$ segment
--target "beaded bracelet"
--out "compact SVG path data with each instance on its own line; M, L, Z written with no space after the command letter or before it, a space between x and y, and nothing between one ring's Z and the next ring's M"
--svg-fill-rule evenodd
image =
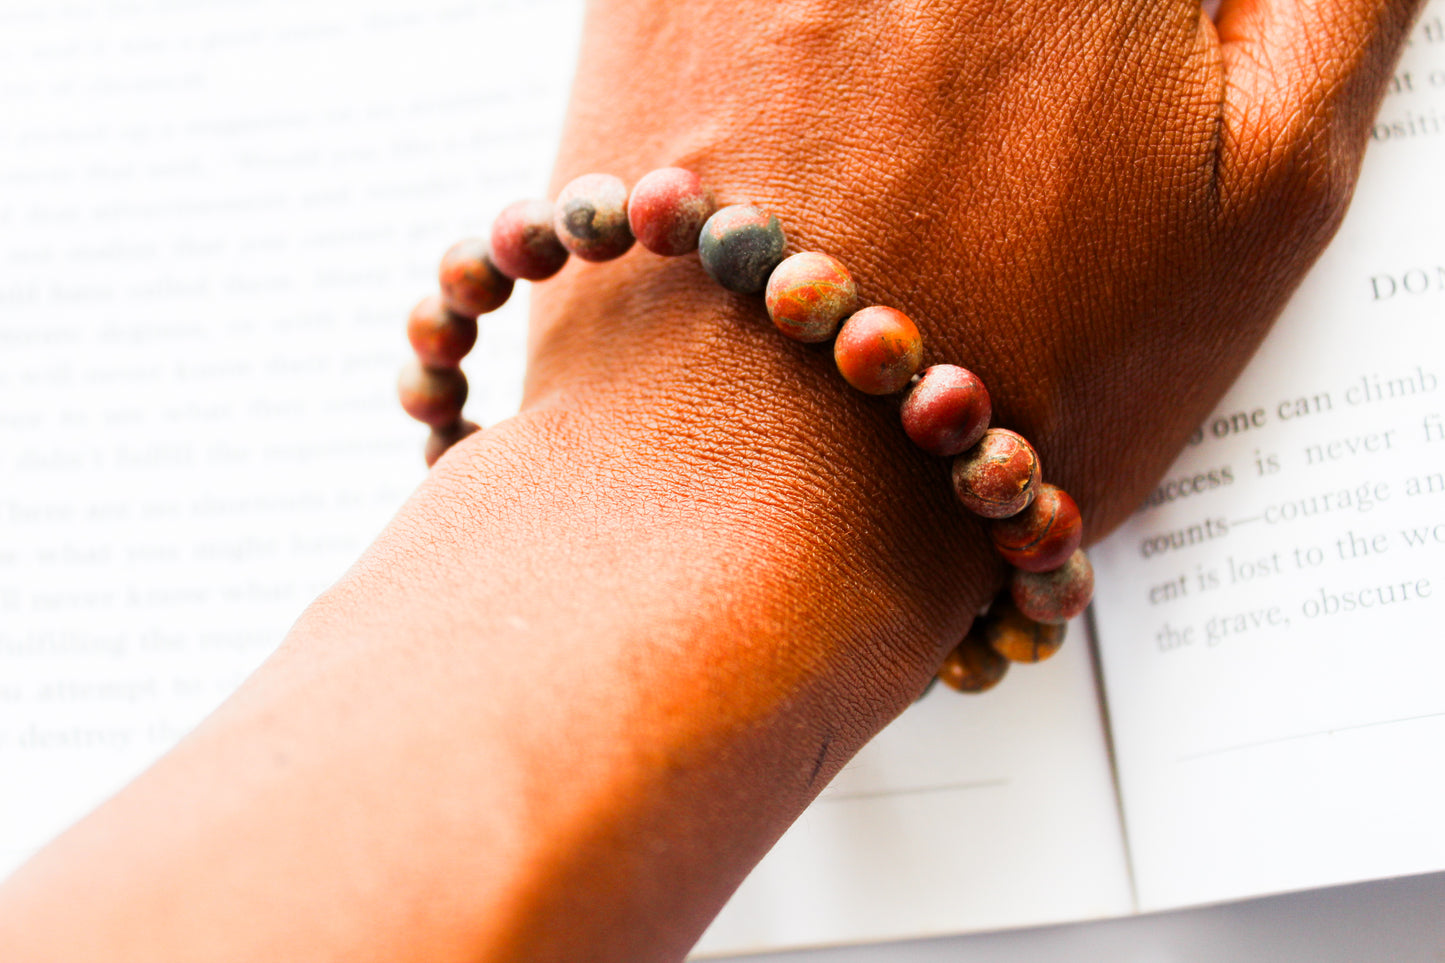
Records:
M1039 662L1059 650L1067 620L1083 612L1093 593L1093 571L1082 549L1081 513L1068 493L1042 481L1038 454L1022 436L1005 428L990 428L991 400L980 378L965 368L941 363L922 370L922 340L915 323L899 310L879 305L860 307L857 284L842 263L824 253L802 252L784 258L785 236L779 218L746 204L716 207L711 193L691 171L666 167L647 174L629 191L620 179L606 174L586 174L564 186L555 204L532 199L509 205L494 221L489 239L463 239L444 253L439 270L440 293L423 299L410 314L407 334L417 357L401 373L398 392L406 413L432 427L424 452L429 468L452 445L480 428L461 417L468 385L458 366L477 340L477 317L506 303L516 279L542 281L559 272L571 254L590 262L619 258L637 242L657 255L680 256L697 250L704 271L724 288L743 294L763 294L769 318L784 335L807 344L832 340L837 370L852 387L871 395L890 395L909 389L901 405L902 428L918 448L951 459L953 489L962 506L990 521L992 543L1013 568L1006 589L946 658L936 677L960 692L982 692L998 684L1011 662Z

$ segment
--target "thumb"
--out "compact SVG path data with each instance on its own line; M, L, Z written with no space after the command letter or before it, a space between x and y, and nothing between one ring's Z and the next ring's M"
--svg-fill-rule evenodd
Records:
M1282 206L1281 215L1316 220L1326 240L1348 203L1371 122L1421 0L1221 0L1216 19L1224 78L1220 175L1226 198L1268 198Z

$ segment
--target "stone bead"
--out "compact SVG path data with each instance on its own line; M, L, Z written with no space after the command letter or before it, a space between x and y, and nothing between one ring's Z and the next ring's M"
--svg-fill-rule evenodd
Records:
M1076 503L1064 490L1050 484L1039 484L1034 500L1024 510L1009 518L994 521L991 525L991 536L995 546L1004 559L1017 568L1032 572L1046 572L1062 566L1080 546L1082 539L1082 520Z
M858 298L857 285L849 272L839 261L823 253L805 252L786 258L774 269L767 282L765 301L770 318L782 333L795 340L807 343L823 342L832 337L842 319L855 311Z
M1067 626L1062 623L1043 623L1025 617L1008 598L1000 598L995 604L984 624L983 633L990 646L1000 655L1012 662L1034 663L1045 660L1059 650L1065 638Z
M695 174L684 169L672 167L655 170L647 174L634 185L628 201L628 218L631 231L641 245L653 253L665 256L680 256L697 249L702 228L716 208L712 194Z
M1083 551L1077 549L1062 566L1049 572L1037 573L1015 570L1010 581L1010 594L1019 611L1028 618L1045 623L1062 623L1082 613L1092 597L1094 578L1092 567Z
M554 228L561 243L573 254L587 261L600 262L619 257L632 247L634 240L628 217L628 194L626 186L618 177L593 172L570 181L559 194L554 207Z
M940 364L928 367L903 401L901 415L904 430L913 442L925 451L943 457L957 456L976 444L987 429L991 414L991 400L982 382L973 372L955 365Z
M945 659L937 674L937 678L953 689L966 693L979 693L989 690L999 683L1007 672L1010 662L993 649L978 631L970 631L964 639Z
M408 319L407 336L422 365L439 368L456 367L476 343L478 328L475 318L469 318L448 309L439 295L433 295L423 299L414 307Z
M546 201L533 199L516 202L504 209L493 223L490 239L491 261L502 273L511 278L535 281L545 280L560 271L568 257L568 252L557 236L554 226L553 206Z
M703 268L715 281L728 290L744 294L756 294L763 290L770 274L783 258L785 239L779 218L748 205L732 205L718 210L707 219L699 236L699 253Z
M459 419L453 423L439 427L433 427L425 444L424 455L427 467L432 467L448 449L461 440L480 430L480 426L473 422L463 419Z
M834 344L834 358L839 372L850 385L866 394L881 395L894 393L905 388L921 364L922 356L921 336L913 322L901 312L889 307L871 306L858 311L845 321Z
M513 280L501 272L491 261L487 242L481 238L468 238L454 244L443 256L439 271L441 295L447 307L457 314L474 319L479 315L494 311L506 302L513 290Z
M403 367L398 380L398 393L403 408L413 418L434 427L449 425L459 418L468 393L467 380L458 368L430 368L415 359Z
M976 514L988 518L1003 518L1016 514L1026 508L1033 498L1040 479L1039 458L1030 444L1021 436L1009 429L989 429L975 446L954 460L952 478L956 495L961 503Z

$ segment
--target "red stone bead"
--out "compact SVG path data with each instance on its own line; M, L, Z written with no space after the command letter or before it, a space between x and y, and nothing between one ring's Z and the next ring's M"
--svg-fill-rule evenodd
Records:
M835 362L844 379L855 388L868 394L881 395L897 392L905 388L922 362L921 337L914 323L903 313L889 307L873 306L862 309L847 319L838 334L834 347Z
M697 249L701 228L717 207L711 194L693 172L673 167L651 171L635 184L628 201L628 220L633 235L648 251L665 256L679 256Z
M423 299L414 307L408 319L407 332L410 343L423 364L430 367L456 367L475 344L478 331L476 320L449 310L437 294Z
M428 368L418 360L413 360L403 367L398 380L398 393L403 408L412 417L433 427L449 425L459 418L469 390L466 379L458 368Z
M513 280L501 273L490 260L487 242L480 238L468 238L453 245L443 256L439 271L441 295L448 308L457 314L474 319L479 315L494 311L507 301L513 289Z
M480 430L480 425L462 418L448 425L432 428L425 445L424 455L428 469L432 467L448 449L461 440Z
M972 449L955 459L952 470L952 477L956 495L961 503L976 514L989 518L1003 518L1016 514L1026 508L1033 498L1040 479L1039 459L1033 448L1022 436L1006 429L990 429Z
M931 366L923 371L920 379L909 392L902 405L901 414L904 429L912 441L925 451L944 457L958 455L977 443L987 429L991 414L991 400L982 382L973 372L955 365L942 364Z
M980 693L992 688L999 683L1008 671L1010 662L995 651L978 631L970 631L964 639L945 659L937 674L937 678L957 691L967 693Z
M832 337L842 319L855 311L858 298L857 286L851 275L841 263L826 254L806 252L787 257L774 269L767 282L765 301L770 318L784 335L804 343L819 343Z
M581 176L568 183L559 194L555 204L554 226L558 239L573 254L585 260L596 262L611 260L624 254L635 242L629 225L627 188L619 178L606 174L594 173Z
M994 521L991 526L991 536L995 546L1004 559L1016 567L1031 572L1044 572L1060 567L1079 548L1082 540L1082 520L1076 503L1064 490L1050 484L1039 484L1035 498L1027 508L1012 517Z
M523 200L510 205L501 212L493 224L490 238L491 262L504 274L511 278L538 281L547 279L559 272L567 260L568 252L557 237L554 226L553 206L542 200Z
M1082 613L1092 597L1094 578L1092 567L1083 551L1077 549L1062 566L1049 572L1037 573L1015 570L1012 574L1009 587L1012 599L1023 615L1038 622L1061 623Z
M1067 627L1062 623L1043 623L1028 618L1021 613L1008 597L997 599L984 622L983 633L992 648L999 654L1012 662L1034 663L1045 660L1058 651L1064 641Z

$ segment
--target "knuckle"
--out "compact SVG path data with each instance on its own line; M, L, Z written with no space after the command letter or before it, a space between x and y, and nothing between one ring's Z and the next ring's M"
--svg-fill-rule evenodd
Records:
M1291 237L1314 246L1321 246L1333 236L1348 208L1355 186L1359 151L1352 144L1342 143L1336 126L1319 117L1295 121L1291 129L1275 130L1272 135L1262 134L1242 182L1246 213L1251 216L1265 215L1273 225Z

